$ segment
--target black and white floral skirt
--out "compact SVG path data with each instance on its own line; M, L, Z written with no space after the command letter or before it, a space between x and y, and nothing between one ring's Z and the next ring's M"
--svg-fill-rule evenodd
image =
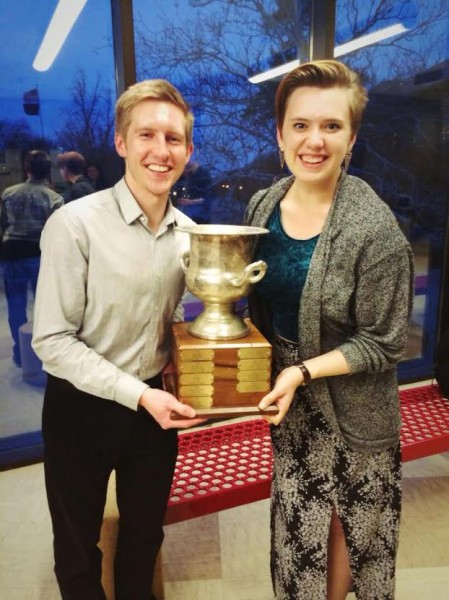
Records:
M393 600L395 584L395 565L398 542L401 501L401 458L399 445L386 451L367 453L354 451L333 431L315 405L306 388L300 388L287 415L279 426L271 428L274 451L274 471L271 504L271 571L276 600L325 600L327 596L327 543L332 512L335 508L344 529L350 560L354 591L358 600ZM275 374L298 359L297 345L280 337L274 344L273 356Z

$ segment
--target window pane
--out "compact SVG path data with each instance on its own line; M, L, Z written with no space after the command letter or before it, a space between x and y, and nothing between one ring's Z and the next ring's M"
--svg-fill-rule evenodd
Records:
M53 0L23 0L19 2L3 2L0 34L3 49L9 49L0 54L0 193L10 186L21 183L26 179L23 167L24 156L29 150L38 149L48 152L52 161L51 180L47 184L62 194L67 186L58 169L56 156L61 152L73 150L82 154L86 160L97 162L104 172L105 185L116 180L117 160L112 146L113 132L113 106L116 98L111 26L110 2L104 1L81 3L63 0L58 4L63 8L55 29L60 33L67 27L65 41L51 64L46 57L37 70L32 66L58 3ZM9 437L40 430L44 375L30 345L32 325L33 296L32 275L18 256L27 243L25 232L22 243L16 244L17 255L4 257L0 264L0 435L3 449L7 449ZM11 220L14 209L6 215L2 207L2 218L6 218L2 247L5 251L5 240L17 234L20 214L17 210L15 234ZM71 11L79 3L82 9L72 27L68 22ZM14 437L16 445L32 444L39 438L35 436L26 441ZM16 365L13 361L13 333L16 338Z
M444 240L448 210L447 165L449 161L448 128L449 32L449 8L446 0L432 0L428 2L385 0L337 0L335 56L362 74L369 91L370 99L355 149L351 172L364 178L391 207L413 247L416 263L416 286L414 308L407 353L400 370L405 377L431 376L437 323L438 301L441 284ZM350 50L344 45L351 41L362 47ZM383 40L374 42L367 36L374 33Z
M274 93L278 81L272 78L262 83L251 83L250 78L271 68L305 55L308 47L309 3L289 0L239 0L235 2L223 2L219 0L168 0L155 6L145 0L134 0L137 78L167 78L179 88L191 105L195 116L194 138L195 150L191 164L174 190L173 197L179 208L200 222L240 223L246 203L255 191L268 185L281 174L278 162L274 120Z

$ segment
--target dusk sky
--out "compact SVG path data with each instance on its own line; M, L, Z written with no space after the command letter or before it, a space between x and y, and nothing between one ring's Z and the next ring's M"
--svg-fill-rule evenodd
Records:
M40 117L25 115L22 103L23 93L33 88L38 88L41 101L41 114L45 134L51 134L54 127L58 125L61 111L67 98L76 72L80 69L85 70L87 77L94 80L99 73L104 79L105 85L114 87L114 69L112 53L112 41L110 29L110 3L106 0L89 0L84 8L51 68L45 72L39 72L33 69L32 65L50 20L57 4L56 0L20 0L16 2L3 1L0 17L0 37L3 49L0 55L0 119L25 119L37 134L41 132Z
M110 0L88 0L55 61L47 72L39 72L33 69L32 65L58 0L1 0L0 29L2 48L0 55L0 120L11 120L24 119L35 133L51 136L61 124L70 96L70 90L80 69L84 71L90 88L100 76L103 86L111 91L111 95L115 100L115 79L112 44ZM156 0L134 0L134 14L136 29L150 34L160 30L163 18L169 25L172 16L176 16L172 25L192 27L192 21L200 14L203 18L221 7L219 2L195 8L190 5L189 0L164 0L163 4ZM400 17L401 22L412 30L425 15L416 2L405 2ZM41 105L40 116L27 116L23 109L23 93L38 87ZM383 79L380 73L396 62L391 58L396 50L391 48L389 54L386 48L375 55L381 57L376 73ZM339 18L337 25L337 37L340 43L348 38L344 33L348 26L348 19L341 14L337 14ZM358 17L362 19L364 10L373 10L371 4L358 0L356 4ZM445 25L443 19L431 37L442 34L436 31ZM388 21L376 24L375 29L392 23ZM438 57L429 57L429 63L438 62ZM159 76L158 73L145 72L145 76ZM346 2L341 0L337 5L342 10ZM242 34L240 43L246 43L246 37ZM391 75L385 71L385 78L390 79ZM266 1L267 7L275 2ZM427 34L422 40L430 39Z

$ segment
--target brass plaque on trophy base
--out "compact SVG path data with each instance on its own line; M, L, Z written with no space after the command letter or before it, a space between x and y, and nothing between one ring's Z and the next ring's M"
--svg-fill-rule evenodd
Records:
M209 340L197 338L188 333L188 323L173 323L174 347L173 360L176 372L172 383L174 390L168 389L182 402L188 404L195 409L198 416L210 418L234 417L251 415L274 414L278 412L277 406L271 406L265 411L259 411L258 403L270 390L271 360L271 345L248 319L244 321L251 331L243 338L228 340Z

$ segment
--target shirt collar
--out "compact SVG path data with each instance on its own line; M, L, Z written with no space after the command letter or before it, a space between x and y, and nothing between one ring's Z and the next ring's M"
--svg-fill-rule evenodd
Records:
M129 225L135 221L140 219L145 216L140 206L127 185L124 176L114 187L114 194L123 216L125 222ZM176 225L176 214L170 198L169 197L166 213L162 222L167 228L170 225Z

